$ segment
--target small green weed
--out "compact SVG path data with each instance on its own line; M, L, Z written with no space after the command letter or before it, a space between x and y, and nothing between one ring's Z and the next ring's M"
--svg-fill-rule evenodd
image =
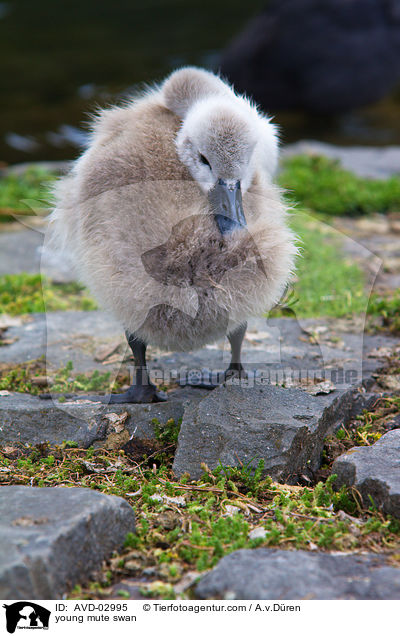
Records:
M89 374L79 374L72 376L73 364L70 360L64 368L59 369L55 374L52 386L52 392L56 393L85 392L111 391L112 388L115 388L114 383L110 380L111 376L110 372L101 373L97 370L96 370Z
M44 377L46 374L46 366L44 357L24 363L20 365L12 365L9 367L2 368L2 374L0 378L0 390L6 390L26 393L37 394L44 390L44 387L36 386L34 378L39 376Z
M371 316L375 316L380 318L383 327L395 333L400 333L400 291L396 290L395 292L384 296L385 295L372 294L369 303L367 312Z
M400 399L396 396L381 398L377 400L372 411L364 410L361 414L344 426L339 429L334 436L330 436L325 440L325 444L323 452L323 469L329 467L338 456L346 452L351 448L357 446L369 446L373 444L392 428L394 418L400 413Z
M0 390L14 391L26 393L37 394L40 392L38 387L33 386L31 380L29 372L26 367L17 367L2 375L0 379Z
M179 418L178 423L172 418L168 419L164 426L161 426L158 420L155 417L152 421L154 428L155 437L161 449L154 453L154 461L165 466L172 466L173 461L177 445L182 418Z
M260 460L255 468L253 460L239 468L220 465L212 472L208 471L206 466L204 466L205 472L203 479L209 482L216 482L217 487L230 488L232 491L244 494L248 497L257 497L261 491L267 487L272 481L269 477L266 478L264 474L264 460Z

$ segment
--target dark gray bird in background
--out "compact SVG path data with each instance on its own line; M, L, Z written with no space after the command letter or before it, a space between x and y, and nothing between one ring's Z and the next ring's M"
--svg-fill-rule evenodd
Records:
M317 114L340 113L372 103L387 95L400 81L400 0L271 0L265 10L253 20L223 53L220 66L222 71L239 91L244 91L267 109L298 109Z

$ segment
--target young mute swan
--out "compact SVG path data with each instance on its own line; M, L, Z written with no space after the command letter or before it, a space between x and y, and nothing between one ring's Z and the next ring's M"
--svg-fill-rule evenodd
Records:
M190 67L175 71L159 86L119 107L103 110L94 120L89 147L77 161L69 174L60 180L55 190L56 206L51 218L54 231L75 262L82 280L90 288L101 304L117 318L125 330L136 366L136 380L125 394L106 396L109 402L151 402L163 399L149 379L146 364L146 347L149 343L168 350L189 350L198 348L227 334L233 353L228 375L242 372L240 353L248 317L268 311L281 297L293 269L296 250L293 235L286 224L286 208L278 190L271 180L277 163L278 147L275 127L249 102L213 73Z

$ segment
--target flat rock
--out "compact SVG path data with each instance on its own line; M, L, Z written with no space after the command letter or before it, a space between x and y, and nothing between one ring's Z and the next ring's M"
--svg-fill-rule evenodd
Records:
M273 319L259 318L250 320L243 345L242 358L248 372L255 374L261 371L268 373L272 383L287 383L288 379L296 380L300 375L312 377L323 375L341 388L359 384L382 364L382 360L368 354L382 347L394 347L398 341L394 337L364 334L364 324L341 324L339 320L280 318ZM72 360L74 371L81 373L95 370L116 374L121 367L123 354L113 364L106 360L104 364L95 359L96 350L120 338L124 342L123 330L109 315L101 311L68 311L43 314L33 314L21 325L8 328L6 337L15 341L1 349L1 361L15 364L45 356L48 367L57 369ZM165 384L176 378L184 378L189 371L208 369L215 372L226 370L230 360L230 349L227 338L195 351L185 352L163 352L152 347L148 347L149 367L154 376L161 374Z
M299 550L289 551L274 549L259 548L252 550L239 550L224 557L215 568L205 575L195 588L195 597L199 599L260 600L299 600L304 599L327 600L387 600L400 599L400 569L386 565L383 557L363 555L313 553Z
M205 462L212 471L220 464L231 466L251 465L256 467L260 459L264 460L265 472L275 479L290 482L297 479L299 475L307 475L319 467L324 438L366 406L370 397L353 389L312 396L296 388L283 388L270 385L247 387L228 385L219 387L196 404L192 403L186 406L178 440L178 445L173 466L174 473L179 477L187 472L194 479L198 479L202 473L201 463Z
M57 283L69 283L77 280L77 276L74 272L71 262L67 262L65 254L61 255L46 244L43 225L38 223L36 228L27 228L23 226L14 231L0 231L0 275L9 274L18 274L25 272L32 274L40 272L49 279Z
M334 220L335 227L341 232L344 238L342 245L343 251L365 271L367 281L373 284L374 292L378 294L384 293L389 290L397 290L400 286L400 262L399 229L396 213L363 216L358 218L341 216ZM379 272L372 271L371 265L375 260L380 266ZM355 240L348 240L349 235ZM400 162L400 149L398 162Z
M332 468L332 473L337 474L335 486L339 488L343 485L353 486L360 492L364 503L367 507L371 505L371 497L376 507L385 513L400 518L400 428L388 432L371 446L354 447L336 459Z
M228 367L230 359L229 345L226 339L196 351L184 352L162 352L152 347L148 348L150 374L153 380L159 379L170 388L167 404L113 406L61 404L55 394L54 401L47 402L28 395L16 394L0 397L0 443L22 442L35 444L46 440L56 444L70 439L84 446L103 442L110 435L110 428L105 426L104 414L128 412L124 435L128 433L147 438L153 437L152 419L156 418L163 424L172 417L176 422L183 414L185 400L197 403L201 397L210 395L205 389L187 387L174 389L178 383L185 385L189 373L222 372ZM393 348L397 342L393 337L363 335L363 324L341 324L338 320L298 320L289 318L271 319L251 319L243 346L243 362L250 377L256 383L261 377L274 385L293 386L304 378L329 380L339 392L360 385L363 379L369 387L371 375L383 362L379 352ZM110 382L115 378L119 370L132 375L132 363L125 355L123 344L117 354L103 360L97 355L100 349L112 351L118 339L125 342L120 327L106 313L99 311L75 312L71 311L31 315L22 324L8 327L6 335L14 343L1 347L0 356L2 362L11 365L45 356L48 372L65 366L70 360L73 364L73 373L110 372Z
M58 369L71 360L75 371L80 372L92 371L97 369L103 372L109 371L110 367L94 361L95 350L102 344L108 343L120 335L122 340L123 334L118 324L104 312L98 311L61 311L28 315L21 326L12 327L7 330L7 338L16 339L12 344L2 348L1 355L1 361L8 363L19 363L39 358L44 356L48 366Z
M110 496L85 488L33 488L22 486L5 486L0 489L0 597L5 600L34 599L59 599L77 583L86 581L113 551L122 548L127 532L134 532L134 512L127 502L120 497Z
M84 448L94 445L124 443L133 435L138 439L154 439L153 419L157 419L161 427L171 418L177 422L183 415L185 401L189 399L194 402L202 398L208 391L187 387L180 390L166 402L149 404L118 404L108 405L86 401L83 395L78 402L59 402L55 399L43 400L36 396L18 393L12 393L0 398L0 445L19 443L32 445L48 441L52 444L59 444L64 441L74 441ZM120 424L118 418L108 417L111 413L120 416L126 413L127 417L122 417Z
M9 274L18 274L24 272L33 274L40 272L40 251L43 244L43 236L40 232L28 229L22 229L15 231L2 231L0 234L0 275Z

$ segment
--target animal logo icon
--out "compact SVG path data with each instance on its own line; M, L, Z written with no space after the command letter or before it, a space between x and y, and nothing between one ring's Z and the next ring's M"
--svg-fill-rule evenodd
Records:
M29 601L21 601L9 605L5 604L3 606L6 611L6 627L8 633L13 634L17 628L20 629L48 629L49 621L51 612L45 608L39 605Z

